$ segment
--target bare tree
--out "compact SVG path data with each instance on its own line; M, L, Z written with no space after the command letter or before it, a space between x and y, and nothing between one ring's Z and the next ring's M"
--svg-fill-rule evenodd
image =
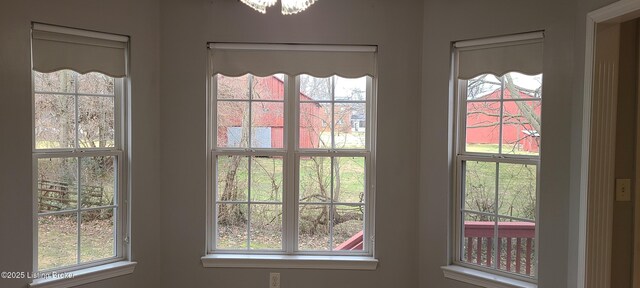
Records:
M115 143L115 109L114 78L98 73L79 74L68 69L50 73L34 72L35 143L37 148L98 148L113 147ZM107 156L38 159L38 182L40 211L45 211L65 209L77 205L85 207L113 205L115 189L113 184L115 175L114 162L115 157ZM82 217L94 219L91 215L108 218L111 214L97 211L101 213L84 213ZM78 168L82 176L78 180Z
M541 84L533 90L519 86L510 73L498 78L485 75L467 81L467 99L474 100L467 112L467 119L474 119L473 123L467 123L467 133L472 129L482 129L506 127L518 127L525 133L508 143L504 142L506 138L498 139L498 145L502 145L504 154L516 152L505 149L519 149L520 143L526 139L533 140L538 146L541 133L541 126L539 105L541 96ZM536 170L534 166L501 163L498 171L494 162L467 162L465 189L465 204L468 209L476 211L492 213L497 210L499 214L531 219L535 219ZM507 109L506 104L504 108L497 102L488 100L492 97L497 97L503 90L511 99L519 101L510 101L515 108ZM496 203L496 173L500 173L498 192L498 203ZM479 221L487 221L486 217L480 215L471 217Z

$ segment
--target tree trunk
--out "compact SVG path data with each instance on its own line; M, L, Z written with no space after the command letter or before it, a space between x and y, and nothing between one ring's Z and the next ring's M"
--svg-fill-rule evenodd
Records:
M333 172L334 178L333 176L334 181L333 186L333 201L335 202L339 201L340 197L341 190L340 171L340 164L338 159L341 159L336 157L333 162ZM333 205L332 208L333 217L333 221L334 225L337 224L344 222L343 220L337 212L337 209L335 205Z
M238 169L242 159L242 156L231 156L229 168L225 176L225 186L220 198L221 201L229 201L238 200L239 189L236 180ZM243 223L245 222L244 213L239 207L239 205L228 205L224 206L221 206L219 212L219 221L226 224ZM249 109L243 109L242 120L240 147L249 147L250 120ZM248 76L249 97L251 97L252 89L253 75Z
M538 115L536 115L534 108L528 105L523 101L514 101L520 110L522 115L528 122L537 133L541 134L540 123L540 119ZM517 89L514 83L512 78L509 74L505 74L505 85L507 89L510 93L512 99L521 99L519 89Z

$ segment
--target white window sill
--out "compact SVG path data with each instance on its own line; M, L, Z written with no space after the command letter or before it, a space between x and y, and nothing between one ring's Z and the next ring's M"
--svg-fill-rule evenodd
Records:
M134 270L137 263L128 261L121 261L98 266L57 274L59 275L50 274L50 277L36 279L31 283L29 287L46 288L57 288L72 287L89 283L129 274L133 273Z
M377 268L378 260L374 258L366 256L323 256L301 255L268 255L246 254L209 254L202 257L201 260L204 267L209 268L215 267L218 268L292 268L305 269L325 269L348 270L374 270Z
M455 265L450 265L448 266L442 266L444 277L455 280L487 288L537 288L537 284L518 280L498 275L477 270Z

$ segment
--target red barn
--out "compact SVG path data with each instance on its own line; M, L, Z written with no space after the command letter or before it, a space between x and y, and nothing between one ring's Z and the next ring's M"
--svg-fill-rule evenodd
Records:
M522 151L531 152L538 152L540 143L540 132L532 126L532 121L539 121L541 113L541 103L539 99L520 91L519 99L525 99L521 101L504 101L504 106L502 118L503 126L502 136L503 140L503 151L506 149L513 150L512 152ZM500 117L500 102L484 102L484 100L499 100L501 91L500 89L474 100L480 100L476 102L469 101L467 105L467 120L466 143L471 144L494 144L496 145L500 143L500 133L499 129ZM504 90L504 99L512 99L511 94L509 90ZM526 99L531 99L535 101L526 101Z
M239 144L244 141L248 141L248 128L243 131L242 127L251 127L252 147L261 148L283 148L284 82L279 78L274 76L258 77L247 75L239 77L227 77L219 74L217 81L218 93L218 147L246 147L248 143ZM300 112L301 116L300 123L300 147L309 148L319 148L320 136L327 129L327 115L319 103L306 103L301 105ZM247 100L250 93L253 100L251 110L248 105L249 101L223 101L227 100ZM300 101L314 101L310 97L300 92ZM249 109L252 113L251 124L249 126Z

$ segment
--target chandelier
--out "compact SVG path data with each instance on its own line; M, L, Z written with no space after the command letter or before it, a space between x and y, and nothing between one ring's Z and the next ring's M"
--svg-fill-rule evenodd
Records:
M310 6L318 0L281 0L282 8L282 15L288 15L295 14L305 10ZM262 13L266 13L266 8L275 5L278 0L240 0L241 2Z

